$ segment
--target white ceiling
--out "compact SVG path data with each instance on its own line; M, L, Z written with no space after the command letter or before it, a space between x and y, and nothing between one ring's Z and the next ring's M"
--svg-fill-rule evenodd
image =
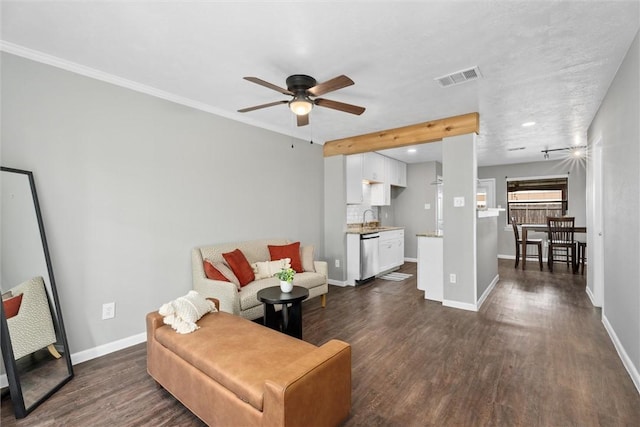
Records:
M541 150L586 144L586 131L640 25L640 0L630 1L486 1L364 2L360 1L240 2L2 1L1 49L171 99L250 124L319 143L331 140L477 111L480 115L480 134L476 142L479 166L543 160ZM367 107L361 117L316 106L310 114L311 125L297 128L293 114L284 105L242 114L237 109L287 98L276 92L241 79L253 75L284 88L287 75L308 73L320 82L346 73L356 84L322 97ZM479 80L442 89L433 78L478 65L483 77ZM407 162L421 161L426 158L400 149L387 153ZM521 127L527 121L536 121L535 127Z

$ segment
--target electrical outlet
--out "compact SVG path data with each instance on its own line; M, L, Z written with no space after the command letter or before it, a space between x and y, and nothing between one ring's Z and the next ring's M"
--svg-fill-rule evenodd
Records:
M335 268L340 268L340 261L339 259L335 259Z
M102 309L102 320L104 320L111 319L115 317L115 302L110 302L112 303L107 303L103 304Z
M431 204L429 203L425 203L424 205L424 209L426 210L430 210L431 208Z
M457 279L456 274L451 273L449 279L450 283L456 283Z
M465 201L464 197L454 197L453 201L454 207L464 207L465 203Z

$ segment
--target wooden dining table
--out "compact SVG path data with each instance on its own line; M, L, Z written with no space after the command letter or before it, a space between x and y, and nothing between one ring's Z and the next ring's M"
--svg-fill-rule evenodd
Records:
M540 232L547 232L548 228L547 224L521 224L522 240L522 269L524 270L526 266L527 246L525 242L527 241L529 231ZM574 226L574 233L586 233L586 226ZM575 272L577 268L577 259L573 259L573 271ZM573 252L577 254L577 251Z

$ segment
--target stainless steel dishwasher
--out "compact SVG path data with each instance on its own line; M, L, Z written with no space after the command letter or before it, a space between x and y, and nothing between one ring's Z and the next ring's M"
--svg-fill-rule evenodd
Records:
M360 239L360 278L359 283L365 282L375 277L378 272L379 266L379 233L368 233L366 234L361 234Z

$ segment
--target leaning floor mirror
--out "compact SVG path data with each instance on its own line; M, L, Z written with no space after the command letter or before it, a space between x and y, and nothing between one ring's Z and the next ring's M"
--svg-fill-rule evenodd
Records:
M0 261L2 301L0 308L1 345L6 378L16 418L23 418L65 384L74 376L66 337L41 213L32 172L2 167L1 174Z

